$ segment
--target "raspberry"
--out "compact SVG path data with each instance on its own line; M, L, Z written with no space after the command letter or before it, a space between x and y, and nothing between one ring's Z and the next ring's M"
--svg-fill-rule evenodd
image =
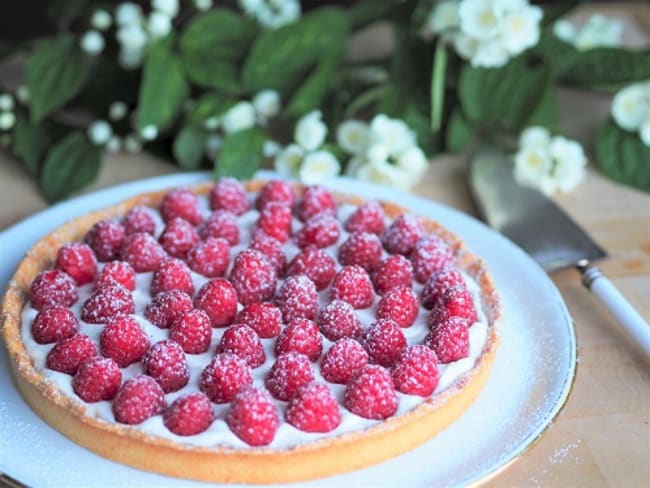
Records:
M276 302L283 315L284 321L287 323L299 318L313 319L318 311L318 295L314 283L303 275L298 275L288 277L281 286L276 297Z
M403 350L407 345L406 339L399 327L394 321L387 319L379 319L368 328L363 338L362 343L369 355L370 362L386 367L391 367Z
M392 254L397 254L408 255L415 246L418 241L424 234L425 230L423 225L419 218L411 214L403 214L393 221L391 225L386 229L382 235L382 241L387 251Z
M416 395L424 397L431 395L435 390L439 382L436 354L429 348L423 345L412 345L403 350L401 354L393 366L391 373L396 390L405 394Z
M266 234L276 239L282 243L286 242L291 234L292 220L291 207L281 202L268 202L261 211L256 227Z
M93 357L83 361L79 366L77 371L73 377L72 384L74 392L83 400L87 402L92 403L104 400L112 400L116 395L120 387L122 378L122 374L117 364L111 358Z
M154 271L167 254L162 247L150 234L142 233L135 233L127 236L121 251L121 259L128 262L136 272L145 272Z
M269 202L279 202L291 207L295 201L295 193L291 184L285 181L273 180L266 183L260 192L256 202L256 208L261 211Z
M134 425L139 424L151 417L162 413L165 407L165 403L164 392L160 386L155 380L148 376L141 374L125 382L119 390L113 401L113 412L117 421L121 423Z
M370 201L361 205L350 215L345 224L345 228L349 233L358 232L364 232L376 234L381 234L385 229L385 217L381 205L374 201Z
M76 373L80 364L85 360L97 356L98 352L94 342L87 336L79 333L69 338L62 340L54 345L47 355L46 360L46 364L47 368L71 375Z
M440 323L438 323L424 339L424 345L432 349L441 363L449 363L469 356L469 329L465 320L458 317L451 317Z
M263 365L266 359L266 355L262 344L260 338L252 327L245 324L239 324L229 327L223 334L216 350L217 354L226 352L235 354L245 360L248 365L253 369Z
M195 226L200 223L202 219L199 210L197 197L190 190L182 188L178 188L167 193L163 198L161 206L161 215L166 223L177 217L184 219Z
M400 286L404 286L411 287L413 279L413 271L411 262L402 255L393 255L386 259L373 276L373 281L375 289L378 294L382 295L393 287Z
M73 312L68 308L60 306L51 306L40 310L31 325L31 331L35 341L40 344L46 344L55 342L72 337L77 333L79 327L79 323Z
M84 322L91 323L102 323L118 315L132 314L135 310L134 300L130 291L119 285L110 285L94 291L86 301L83 306L81 314L81 318Z
M300 430L306 432L316 432L323 433L332 431L341 423L341 417L338 403L332 393L326 385L316 382L312 382L299 389L289 402L286 412L286 418L289 423Z
M104 266L100 272L94 286L95 290L111 285L120 285L130 291L135 291L135 271L129 263L122 261L111 261Z
M209 197L211 210L216 210L221 209L229 211L238 216L244 214L249 208L249 204L245 190L239 181L233 178L223 177L212 187Z
M419 303L417 295L410 287L399 286L390 289L380 300L378 305L377 314L377 319L391 319L397 323L400 327L409 327L414 323L418 315L419 309Z
M325 213L336 216L338 206L332 193L324 187L319 185L308 185L305 189L299 202L297 212L299 219L305 221L318 214Z
M332 281L336 274L336 261L325 251L320 249L315 246L307 246L303 251L292 259L287 270L287 275L298 275L303 274L309 278L315 285L318 291L325 289Z
M226 422L233 433L244 442L252 446L265 446L272 442L280 422L277 409L271 397L265 390L251 386L248 386L238 393L235 397L226 416Z
M237 315L233 324L247 324L262 338L270 338L275 337L281 333L282 313L276 306L271 303L253 303L243 308Z
M371 306L374 300L374 296L372 283L368 274L363 268L357 265L351 265L343 268L335 277L330 291L331 300L339 299L347 302L356 309L363 309Z
M249 247L260 252L264 256L274 269L277 275L283 275L286 264L286 257L282 248L282 243L273 237L266 235L261 229L257 229L254 233Z
M149 339L137 321L132 316L118 316L109 319L101 333L100 338L101 351L104 356L112 359L121 367L125 367L140 360L145 354L149 348L150 344Z
M179 315L171 324L169 334L170 339L178 343L187 354L201 354L208 350L210 345L212 332L210 318L203 310L194 309L185 312Z
M456 286L464 286L464 281L461 273L459 270L452 268L447 268L433 273L427 281L422 289L421 300L422 305L429 310L432 309L444 290Z
M340 263L345 266L356 264L371 272L380 267L382 260L382 247L381 242L375 234L365 233L352 233L339 249L338 258Z
M237 312L237 295L232 285L226 280L222 278L216 278L206 283L199 291L194 299L194 306L206 312L209 317L213 327L224 327L231 324Z
M119 223L112 220L103 220L94 224L85 237L85 241L93 250L98 260L103 262L110 261L117 258L123 245L125 238L125 228Z
M434 235L429 235L420 239L410 254L410 258L413 264L414 274L418 282L425 283L432 273L442 270L452 265L455 259L453 252L445 242L440 238Z
M263 302L272 299L275 293L276 285L276 276L274 270L262 254L252 249L248 249L241 252L235 257L229 279L237 293L238 298L240 303L245 306L255 302Z
M345 337L358 337L362 331L362 325L352 306L346 302L339 300L334 300L325 307L321 309L317 319L317 324L322 334L332 342Z
M471 294L465 286L461 285L445 289L441 294L431 310L431 314L428 319L429 326L433 328L437 324L441 323L451 317L459 317L463 319L468 327L478 320L477 314Z
M198 243L199 239L198 233L188 221L178 217L169 220L159 240L164 250L171 256L179 258L185 258L190 250Z
M234 246L238 244L240 239L239 233L239 229L235 215L229 211L223 210L215 210L210 216L199 228L199 234L201 239L205 240L209 238L222 238L226 240L230 246Z
M186 263L180 259L172 258L166 258L160 264L153 274L151 285L151 295L155 296L159 293L168 291L177 290L181 291L189 295L193 295L194 291L194 287L189 269Z
M315 323L308 319L300 318L289 323L282 331L278 337L275 344L275 354L279 355L290 352L302 353L312 361L316 361L319 357L322 351L322 338Z
M369 364L362 368L358 375L347 384L344 395L344 406L353 413L365 418L375 420L382 420L391 416L398 410L398 400L390 373L381 366Z
M291 399L298 389L314 380L314 376L310 362L308 357L297 352L290 352L279 355L265 379L265 386L274 397L280 400L287 401Z
M189 382L190 370L183 349L178 343L171 340L162 340L151 346L142 359L143 367L145 373L153 378L161 387L165 393L175 392L184 387Z
M91 248L87 244L79 243L70 243L64 245L58 249L55 267L64 271L74 279L77 285L82 285L93 281L97 272L97 260Z
M78 291L73 278L63 271L55 269L51 269L39 273L33 282L30 289L32 306L38 310L49 306L60 305L66 307L73 305L78 299Z
M124 216L122 223L123 226L127 235L135 233L147 233L154 236L156 232L156 222L152 210L144 206L135 206Z
M323 248L328 247L334 244L338 241L340 234L340 224L336 218L328 214L319 214L306 221L296 236L298 245L302 248L313 245L319 248Z
M245 360L234 354L230 353L222 353L216 355L201 373L200 382L200 388L208 397L212 401L220 404L230 402L239 391L246 386L252 384L253 380L251 370Z
M224 276L229 265L230 257L230 246L226 240L222 238L215 238L209 237L209 238L196 244L189 252L187 256L187 263L192 270L208 278L214 278Z
M329 382L343 384L347 384L367 364L369 359L368 354L359 342L351 338L344 338L335 342L325 354L320 365L320 370L323 378Z
M192 298L185 293L177 290L173 290L169 292L163 292L155 296L151 302L145 307L144 315L150 322L160 328L164 329L169 328L176 318L193 308Z
M179 397L164 411L163 418L164 425L174 434L182 436L196 435L207 430L214 420L214 415L210 401L204 393L196 392L183 395Z

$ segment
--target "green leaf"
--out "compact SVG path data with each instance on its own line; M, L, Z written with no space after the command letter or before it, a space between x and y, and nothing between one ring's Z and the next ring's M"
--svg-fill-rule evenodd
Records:
M318 107L326 92L340 62L340 58L328 56L324 58L298 89L288 103L287 112L291 115L298 117Z
M431 129L436 132L440 130L442 120L444 104L445 84L447 60L447 53L444 41L439 39L435 48L431 82L430 95Z
M70 25L82 12L89 0L49 0L47 7L48 16L60 31L67 30Z
M595 147L595 152L598 164L603 173L615 181L638 188L650 193L650 147L643 144L637 133L628 132L621 129L610 120L598 131Z
M383 19L390 18L390 13L395 7L395 2L387 1L367 0L360 0L351 5L347 12L347 16L351 31L355 31L361 29L374 22Z
M216 92L210 92L205 94L198 100L196 106L189 112L188 119L195 124L199 124L212 117L217 117L221 115L233 105L236 103L236 100Z
M173 144L173 153L180 166L186 169L196 169L200 166L203 154L205 139L205 132L196 126L188 125L181 129L175 138Z
M32 124L26 117L19 115L14 129L13 148L14 154L19 158L30 174L31 176L35 177L39 174L42 161L46 151L52 142L52 132L48 131L45 124Z
M180 59L171 52L168 42L162 40L152 46L148 54L143 70L143 76L140 87L136 124L138 131L149 125L153 125L160 130L165 128L172 123L180 111L189 91Z
M50 113L64 105L81 91L87 81L90 70L90 61L80 50L74 37L68 34L39 42L26 63L26 78L30 96L31 120L37 123Z
M456 109L451 115L447 129L446 136L446 149L451 152L459 152L467 149L469 144L471 141L474 131L471 125L467 121L460 110Z
M526 124L528 126L542 126L552 130L556 128L559 118L559 107L555 88L553 84L549 83L544 91L544 94L531 114Z
M101 151L100 147L91 144L82 131L75 131L70 133L52 147L48 152L40 177L40 186L44 196L49 201L54 201L62 198L82 188L90 183L97 177L100 167Z
M266 137L259 129L251 128L232 133L225 138L220 156L215 163L214 178L219 178L225 176L229 176L241 179L246 179L252 177L255 172L259 167L263 158L263 148Z
M650 79L650 50L632 50L624 48L613 48L603 47L577 52L569 69L566 69L562 77L563 82L582 87L608 88L615 89L627 84L638 81Z
M255 23L250 19L227 10L221 9L197 17L188 27L183 34L180 41L181 56L189 79L200 86L220 89L230 93L239 93L242 87L239 78L239 67L257 31Z

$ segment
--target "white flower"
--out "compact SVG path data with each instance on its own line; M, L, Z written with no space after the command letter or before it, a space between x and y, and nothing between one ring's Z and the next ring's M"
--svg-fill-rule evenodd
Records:
M171 18L175 17L179 11L179 0L152 0L152 5L153 9L158 11L162 13Z
M543 16L542 10L538 7L531 6L527 6L519 10L508 14L501 22L500 41L510 54L515 55L530 47L534 46L538 43L540 36L540 30L538 26Z
M132 69L137 67L141 65L143 60L144 54L144 50L141 48L137 49L121 49L118 56L119 65L126 69Z
M219 126L221 122L220 121L218 117L214 116L208 118L203 121L203 127L208 130L216 130Z
M223 145L223 138L217 134L211 134L206 137L204 145L204 150L206 154L209 158L214 158L222 147Z
M194 5L196 9L203 12L211 9L213 5L213 0L194 0Z
M353 178L358 177L358 171L365 163L366 165L366 160L361 156L358 155L351 158L348 162L345 169L344 174L349 177Z
M294 138L297 143L307 150L312 151L316 149L322 145L327 135L327 128L321 119L322 119L322 114L320 110L315 110L303 116L297 123L294 132Z
M356 172L359 179L383 185L390 186L403 190L407 190L412 186L412 181L408 174L403 170L385 161L379 161L377 160L361 165Z
M617 19L611 19L599 14L594 14L585 23L576 36L574 42L575 47L580 50L588 50L596 47L607 46L613 47L621 44L621 38L623 30L623 25L621 21Z
M650 115L649 115L640 126L639 131L639 133L641 140L645 145L650 147Z
M295 177L305 154L304 148L296 144L289 144L276 155L274 167L277 172L282 175L291 177Z
M103 120L97 120L89 125L87 132L88 137L91 142L96 145L103 145L107 143L112 136L112 129L109 123Z
M128 135L124 140L124 147L127 152L132 153L139 153L142 149L142 144L138 138L134 135Z
M142 12L140 6L134 3L130 2L126 2L119 5L118 6L115 12L115 20L118 26L124 26L141 22L142 18Z
M554 172L554 178L557 183L558 189L563 192L569 192L575 189L585 178L585 164L581 164L568 159L564 159L562 160L558 160Z
M586 165L587 161L583 148L578 142L568 139L562 136L553 137L549 146L549 153L553 159L559 163L563 162L580 166Z
M102 52L105 46L105 41L103 36L99 32L94 30L87 31L81 38L80 43L81 49L88 54L92 55L96 55Z
M570 22L563 19L558 21L554 23L553 28L553 32L557 38L567 43L572 44L575 40L577 34L575 26Z
M460 22L458 10L459 6L458 1L452 0L450 1L444 1L437 4L433 10L428 21L428 26L430 30L436 33L439 33L452 28L458 27Z
M517 181L522 184L538 188L543 178L549 174L553 167L553 162L546 148L534 147L522 147L515 156L515 163L514 174Z
M365 152L365 158L370 162L383 162L388 161L389 157L389 150L384 144L376 143L370 145Z
M154 11L149 14L147 26L149 34L154 38L158 38L163 37L169 34L172 30L172 26L171 17L165 13L160 11Z
M254 15L257 11L265 5L264 0L239 0L239 4L241 9L246 13L250 15Z
M322 150L318 150L307 154L302 163L299 170L299 176L301 181L306 184L315 184L339 174L341 168L339 162L333 154L328 151Z
M19 101L23 103L27 103L29 100L29 91L27 86L25 85L20 85L16 90L16 97Z
M250 128L255 125L255 113L253 105L247 101L240 101L233 106L223 115L222 122L223 129L227 133L231 133Z
M136 23L125 25L119 28L116 35L118 41L124 50L136 51L143 49L147 42L147 37L146 33L140 24Z
M411 176L414 182L418 180L426 170L428 166L428 162L424 153L418 146L413 146L397 156L397 166L405 171L407 174Z
M338 144L346 151L351 154L358 154L365 150L368 144L370 137L370 132L368 124L357 120L346 120L339 125L336 136Z
M155 140L158 135L158 128L154 125L150 124L142 128L141 132L140 130L140 135L143 140L148 141Z
M280 104L280 96L278 92L270 89L259 91L254 97L252 102L256 112L264 120L269 119L275 116L279 113L281 105Z
M612 105L612 115L616 123L623 129L632 131L637 129L643 121L647 118L650 111L650 85L643 83L634 83L624 88L615 95Z
M546 195L549 196L553 194L557 191L558 187L558 183L556 179L549 175L544 175L537 184L536 188Z
M265 158L273 158L278 155L282 147L276 141L270 140L266 140L263 146L263 154Z
M384 114L377 114L370 123L371 137L372 142L380 143L386 146L390 156L396 156L411 146L415 145L415 135L402 120L390 118Z
M14 125L16 120L15 114L12 112L2 112L0 115L0 130L7 130L11 129Z
M258 8L255 16L259 23L264 26L273 29L278 28L296 21L300 17L301 11L300 2L297 0L266 0L262 7Z
M125 102L119 101L114 101L109 107L109 119L114 121L118 121L124 118L128 112L128 108Z
M93 12L90 22L91 26L100 31L106 30L111 27L112 23L112 18L109 12L102 9L98 9Z
M471 59L471 64L476 67L495 68L505 65L509 58L510 54L503 44L497 40L490 40L479 43L476 51L474 55Z
M112 136L107 142L105 146L106 150L109 152L114 153L120 151L122 147L122 140L117 136Z
M460 27L463 32L477 39L482 40L493 38L499 30L499 13L496 2L488 0L463 0L460 4L458 13L460 20Z
M550 144L551 138L549 131L546 128L538 126L533 126L525 129L521 134L519 140L519 144L521 147L534 148L546 147Z
M461 32L459 32L452 37L452 41L455 49L458 54L465 59L470 59L476 54L479 45L479 41Z
M6 93L5 93L1 95L0 96L0 111L11 111L14 107L14 102L13 98L10 94Z

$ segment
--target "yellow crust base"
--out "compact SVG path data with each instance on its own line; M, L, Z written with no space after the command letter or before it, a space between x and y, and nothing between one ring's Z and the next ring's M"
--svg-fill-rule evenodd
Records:
M30 407L50 425L77 443L107 458L144 470L181 478L212 482L275 483L306 480L347 472L372 465L406 452L426 442L460 416L477 397L487 381L498 345L498 327L501 317L501 306L492 280L482 261L468 251L459 239L431 220L424 219L428 230L441 236L455 250L458 266L472 276L480 286L483 305L488 321L488 339L473 369L460 377L453 385L404 414L389 419L365 430L323 439L289 449L201 447L185 446L166 439L149 435L128 426L106 422L86 414L82 403L64 394L50 381L35 369L21 339L21 313L28 300L31 283L38 273L52 265L59 247L64 243L81 239L94 223L102 219L124 215L131 208L137 205L158 206L166 191L134 197L120 204L73 220L42 239L28 253L17 269L2 302L2 334L8 350L13 378L18 389ZM394 204L382 203L387 215L393 219L406 210ZM338 201L359 204L361 199L348 195L337 195ZM264 181L246 182L247 191L259 191ZM207 193L212 184L206 183L192 188L197 193ZM303 188L297 184L297 192Z

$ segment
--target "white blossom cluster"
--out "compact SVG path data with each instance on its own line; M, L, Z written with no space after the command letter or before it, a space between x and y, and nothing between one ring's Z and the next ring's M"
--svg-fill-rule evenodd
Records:
M15 124L16 120L15 114L13 111L15 104L14 99L10 93L0 93L0 131L7 131L13 128Z
M301 17L301 5L299 0L239 0L239 4L242 10L249 16L255 19L261 25L270 29L275 29L294 22Z
M349 120L342 123L337 130L337 141L342 148L352 155L351 159L346 170L347 175L371 182L395 187L402 190L407 190L416 184L428 167L428 163L425 154L416 144L416 136L404 121L388 117L384 114L377 114L369 124L355 120Z
M490 68L504 66L510 58L537 44L540 36L540 22L544 13L539 7L530 5L527 0L445 0L436 4L430 15L425 31L442 36L448 42L452 44L459 56L470 61L473 66Z
M579 143L561 136L551 136L548 130L542 127L535 126L525 129L521 134L519 144L519 150L515 156L514 177L521 184L533 187L548 195L554 194L558 191L565 193L573 190L584 180L587 161L583 148Z
M615 93L611 109L612 116L617 125L625 130L638 133L642 141L646 146L650 146L650 80L632 84Z
M303 116L297 123L294 130L294 142L281 149L275 157L275 169L282 175L293 177L297 177L306 184L314 184L335 176L339 174L341 169L340 163L334 154L322 147L327 137L328 129L326 125L322 120L322 114L318 109Z
M572 45L579 50L586 50L598 47L613 47L620 46L622 41L623 24L620 19L606 17L601 14L594 14L588 18L579 30L575 25L568 20L562 19L554 23L553 27L553 31L556 37Z

